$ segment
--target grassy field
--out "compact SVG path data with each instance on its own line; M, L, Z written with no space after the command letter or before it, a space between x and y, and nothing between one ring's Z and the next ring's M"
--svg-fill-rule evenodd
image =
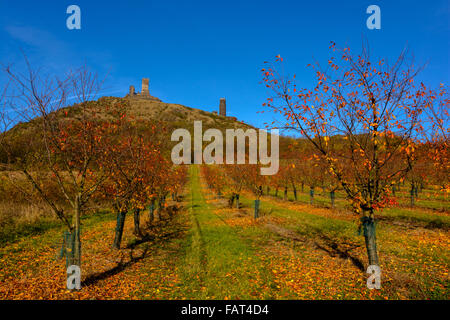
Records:
M429 189L424 189L418 193L418 197L415 197L414 205L414 209L426 209L441 212L450 212L450 200L449 195L437 190ZM331 202L329 193L321 188L316 187L315 191L313 203L320 206L331 207ZM398 202L398 207L403 207L410 208L410 193L408 187L402 187L396 192L395 196ZM297 187L297 201L309 204L310 200L309 188L305 185L303 193L298 185ZM343 209L349 205L345 198L345 194L338 190L335 195L335 207ZM277 194L274 189L270 189L269 195L276 196L281 199L284 199L284 189L279 189ZM295 201L294 193L290 187L287 194L287 200Z
M83 260L82 265L82 291L70 292L65 289L64 261L56 258L63 230L58 224L47 223L37 228L15 233L10 229L8 237L3 238L0 250L0 299L449 299L449 233L450 219L448 211L421 207L414 208L400 207L383 210L377 225L377 237L382 273L382 290L369 290L366 286L367 261L363 237L358 234L356 217L346 211L340 200L335 210L322 205L310 206L307 193L301 195L300 201L285 201L272 195L261 198L262 217L253 219L253 200L251 194L242 194L240 209L228 208L226 200L217 198L207 188L197 166L190 166L190 179L178 212L172 216L165 216L159 225L148 224L147 214L142 214L144 238L136 238L133 234L132 215L127 216L123 247L119 252L110 248L114 236L115 216L107 211L85 216L82 221Z

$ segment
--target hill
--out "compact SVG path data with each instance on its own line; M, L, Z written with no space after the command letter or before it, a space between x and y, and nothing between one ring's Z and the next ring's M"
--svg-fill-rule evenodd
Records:
M138 97L120 97L106 96L93 101L87 102L97 110L99 119L107 120L112 117L108 113L110 109L104 107L107 106L112 106L119 103L123 105L128 116L141 122L144 132L147 125L155 124L165 129L160 131L160 138L166 142L166 147L170 149L175 143L170 143L170 135L172 131L181 127L193 132L194 121L202 121L203 132L210 128L219 129L225 135L225 129L258 129L233 117L223 116L215 113L193 108L179 104L170 103ZM11 130L16 141L14 149L16 154L20 154L22 150L27 149L26 142L30 140L29 136L39 136L35 130L40 120L40 117L36 117L27 122L18 123ZM76 118L81 114L81 108L79 104L74 105L59 109L50 114L56 118L59 118L68 120ZM283 154L283 150L287 150L287 146L295 139L288 137L280 136L280 153ZM0 162L6 161L6 155L0 154Z

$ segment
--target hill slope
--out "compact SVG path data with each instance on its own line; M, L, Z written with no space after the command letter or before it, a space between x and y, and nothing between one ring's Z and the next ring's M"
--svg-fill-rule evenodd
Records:
M155 124L164 128L159 134L159 139L165 142L165 149L170 150L177 142L170 142L171 133L176 129L183 128L193 133L194 121L202 121L202 126L203 132L210 128L218 129L225 135L225 129L256 129L256 128L241 121L235 120L235 118L222 116L214 113L178 104L175 104L135 97L130 98L112 97L102 97L95 101L87 102L93 105L100 115L100 119L107 121L110 116L108 109L103 108L106 106L111 106L119 103L125 106L127 115L142 122L144 132L147 125ZM27 141L30 141L30 136L39 136L36 131L40 118L38 117L30 121L19 123L10 130L15 141L14 145L15 153L19 156L24 149L28 149ZM80 106L77 104L57 110L53 114L58 118L69 120L80 116ZM280 136L280 149L281 157L283 157L283 150L287 150L287 146L294 140L292 138ZM0 151L0 163L5 162L8 157Z
M212 127L220 129L229 128L240 128L244 129L253 128L253 127L240 121L237 121L229 117L223 116L202 110L181 105L146 99L135 97L129 98L103 97L98 100L108 102L109 101L113 103L122 99L129 104L128 114L136 118L136 119L160 121L180 125L186 125L184 127L191 127L196 120L202 121L203 125L207 127Z

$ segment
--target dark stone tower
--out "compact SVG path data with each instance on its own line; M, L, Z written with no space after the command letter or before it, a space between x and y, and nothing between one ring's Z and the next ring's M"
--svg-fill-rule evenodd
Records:
M224 98L220 98L219 113L220 115L225 116L226 116L226 99Z

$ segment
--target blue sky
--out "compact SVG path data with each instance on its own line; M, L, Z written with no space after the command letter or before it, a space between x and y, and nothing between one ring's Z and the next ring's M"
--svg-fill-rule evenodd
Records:
M122 96L126 94L131 83L140 91L140 78L150 77L150 93L166 102L177 103L210 111L217 110L220 97L226 97L228 113L258 127L271 118L267 114L256 116L267 96L266 88L260 84L262 63L280 53L285 59L287 71L297 74L299 85L308 87L314 79L307 64L315 60L326 62L329 54L328 48L330 41L350 46L354 52L360 49L363 36L370 42L372 56L394 59L405 46L409 47L417 62L428 65L419 78L427 84L435 86L442 82L449 84L449 48L450 10L448 0L436 1L257 1L149 1L80 1L20 1L0 0L0 62L21 64L20 49L25 52L34 65L44 67L56 73L85 63L107 79L104 85L104 94ZM81 9L81 30L67 30L66 25L66 7L76 3ZM366 7L376 3L381 9L381 30L369 30L366 26Z

